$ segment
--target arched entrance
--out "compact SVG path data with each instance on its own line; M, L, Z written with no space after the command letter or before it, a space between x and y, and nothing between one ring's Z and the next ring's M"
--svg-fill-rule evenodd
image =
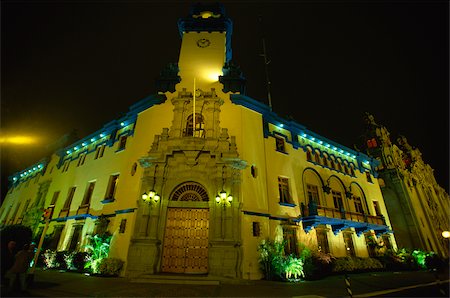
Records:
M170 197L170 202L167 211L167 215L163 246L162 269L163 272L181 273L193 273L200 274L208 272L209 216L209 208L199 208L209 201L206 190L203 186L195 182L186 182L175 188ZM171 203L176 203L175 207L171 207Z

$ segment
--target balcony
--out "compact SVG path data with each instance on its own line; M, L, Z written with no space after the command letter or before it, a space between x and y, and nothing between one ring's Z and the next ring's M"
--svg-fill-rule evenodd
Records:
M353 227L358 235L370 230L374 230L376 234L382 234L390 231L386 224L385 220L383 216L376 216L360 213L346 211L343 209L339 209L316 205L313 201L307 206L301 203L301 217L297 220L302 222L304 230L307 232L313 227L320 225L331 225L333 231L336 235L341 230Z

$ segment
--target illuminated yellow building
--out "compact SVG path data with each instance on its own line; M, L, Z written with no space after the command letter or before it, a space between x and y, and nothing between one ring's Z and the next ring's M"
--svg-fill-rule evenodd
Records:
M2 206L0 220L5 224L21 222L31 225L36 224L43 209L51 205L56 206L48 233L52 237L51 248L62 250L81 250L87 241L86 235L96 233L95 220L102 215L109 219L108 230L113 234L110 256L125 260L124 275L131 277L162 272L191 273L207 273L213 276L255 279L263 276L259 269L257 247L264 238L274 239L278 232L287 240L286 252L295 253L300 243L338 257L350 255L365 257L370 255L366 239L372 235L387 246L396 247L375 169L379 162L319 135L296 122L279 117L264 104L243 94L245 80L240 71L231 61L231 42L232 24L221 6L214 5L207 7L198 5L193 7L189 16L178 23L182 40L178 64L170 64L162 72L157 84L158 92L132 105L125 116L106 124L102 129L57 152L48 160L44 160L12 177L13 183Z
M389 212L396 215L391 217L391 221L399 247L417 248L427 251L433 251L447 259L449 255L449 245L444 232L450 230L449 218L450 214L450 198L443 188L439 186L434 177L433 169L423 161L421 152L410 145L405 137L400 136L395 143L391 140L389 131L383 126L376 123L372 115L366 114L367 128L367 147L369 154L381 161L378 169L381 188Z

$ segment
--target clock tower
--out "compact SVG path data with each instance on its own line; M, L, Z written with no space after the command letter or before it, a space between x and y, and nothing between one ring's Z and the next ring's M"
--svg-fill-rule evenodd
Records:
M214 4L197 4L192 7L188 17L179 20L178 26L182 41L178 65L181 81L176 87L176 91L181 91L185 88L191 91L195 78L196 89L207 90L214 88L217 90L222 90L222 85L219 85L219 76L223 75L222 70L223 66L231 59L231 45L232 21L225 15L225 11L222 5L216 3Z

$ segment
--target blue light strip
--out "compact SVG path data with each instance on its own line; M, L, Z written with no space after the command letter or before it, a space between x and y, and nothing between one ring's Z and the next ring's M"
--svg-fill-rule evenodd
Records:
M234 104L241 105L247 108L262 114L264 123L270 124L286 130L290 132L292 137L292 142L287 142L292 144L295 149L299 147L305 147L298 143L295 136L300 136L305 141L314 142L314 143L324 147L328 150L332 150L346 158L351 158L356 160L360 171L364 173L363 163L371 166L371 170L375 177L376 174L374 170L381 162L364 154L356 151L317 134L309 130L304 126L292 120L282 118L275 113L271 111L267 105L250 97L239 94L231 94L230 99ZM272 134L272 133L264 131L266 137Z

